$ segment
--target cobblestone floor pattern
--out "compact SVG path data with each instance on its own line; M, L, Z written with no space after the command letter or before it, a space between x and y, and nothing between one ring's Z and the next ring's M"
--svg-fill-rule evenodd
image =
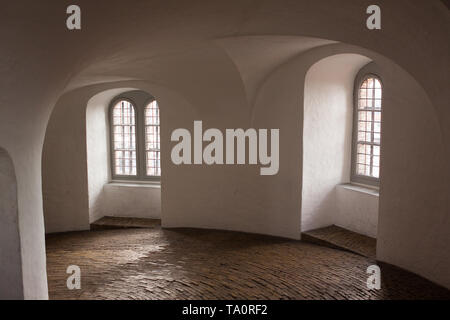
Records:
M299 241L231 232L186 229L168 230L158 227L149 229L120 229L56 234L47 236L47 261L49 293L51 299L432 299L450 299L450 291L410 273L388 265L381 265L382 275L382 289L378 291L369 291L366 286L366 268L376 262L368 258L348 252ZM78 265L81 269L81 290L68 290L66 286L67 277L66 270L69 265Z

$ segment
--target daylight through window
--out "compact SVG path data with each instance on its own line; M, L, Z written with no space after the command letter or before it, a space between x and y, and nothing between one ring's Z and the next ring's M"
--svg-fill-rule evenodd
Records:
M380 172L380 159L381 137L381 121L382 99L382 88L380 80L374 76L370 76L365 78L360 87L358 92L357 119L356 158L356 174L360 176L372 177L378 179Z
M160 110L157 101L149 95L140 91L132 91L121 95L113 100L110 109L111 148L111 163L113 180L128 180L159 181L161 174L160 128Z

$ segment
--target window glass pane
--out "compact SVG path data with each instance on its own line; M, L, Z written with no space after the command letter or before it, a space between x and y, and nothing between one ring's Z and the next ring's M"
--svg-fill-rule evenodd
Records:
M379 178L379 167L373 167L373 171L372 173L373 177L378 178Z
M381 112L374 112L374 121L381 121Z
M381 132L381 123L379 122L374 122L374 132L379 133Z
M365 149L365 146L361 144L358 144L357 148L357 152L360 153L364 153Z
M364 175L365 171L365 166L360 164L359 164L357 166L357 174L362 175Z
M375 89L375 99L381 99L382 97L382 90L380 89Z
M359 175L369 176L378 178L379 174L380 158L380 153L381 131L382 126L381 122L382 92L381 83L376 77L368 77L361 85L359 89L358 106L358 110L357 134L357 138L356 173Z
M364 141L365 139L365 133L363 132L358 132L358 141Z
M367 89L361 89L360 92L360 99L365 99L367 96Z
M365 163L365 155L363 154L358 154L358 160L357 158L358 163L362 164Z
M158 151L148 151L147 154L147 174L150 176L160 176L161 174L160 156L160 152Z
M365 109L367 106L367 100L365 99L359 99L359 109Z
M364 131L366 126L366 122L364 122L360 121L359 123L358 121L358 130L363 131Z
M145 138L146 160L146 172L147 176L161 176L160 149L160 120L159 107L156 100L151 102L146 106L145 111Z
M114 170L115 175L134 176L137 174L136 165L136 143L135 110L133 105L129 102L125 100L118 101L113 108L112 114L113 118L113 142L112 140L114 160L113 158Z
M380 143L381 137L379 133L374 133L374 142L378 144Z
M359 121L365 121L366 119L366 113L365 111L361 111L357 114L359 114Z
M146 125L158 125L160 124L159 113L159 109L156 101L152 101L154 102L149 103L145 111L145 121Z
M374 146L373 149L373 154L379 156L380 154L380 147L378 146Z
M375 78L375 88L377 89L381 89L381 84L379 80Z
M376 99L374 103L375 103L375 109L379 109L377 110L381 109L381 99Z
M379 156L374 156L373 159L373 165L378 167L380 163L379 160Z

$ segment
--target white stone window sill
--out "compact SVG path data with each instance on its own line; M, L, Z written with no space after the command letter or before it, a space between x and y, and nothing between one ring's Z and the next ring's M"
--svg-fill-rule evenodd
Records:
M379 197L379 190L378 188L361 185L357 184L350 183L348 184L344 184L336 186L339 188L342 188L356 192L363 193L374 196Z
M161 188L161 186L160 182L155 182L151 181L147 182L137 181L118 181L114 180L110 182L109 181L108 186L126 187L130 187L137 188L135 187L142 188Z

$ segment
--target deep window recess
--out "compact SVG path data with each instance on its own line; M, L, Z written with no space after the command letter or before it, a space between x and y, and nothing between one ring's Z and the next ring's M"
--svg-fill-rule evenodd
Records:
M114 100L110 107L111 167L113 180L160 181L161 172L160 139L160 114L159 107L155 99L146 99L145 101L140 97L133 99L124 94Z
M364 183L372 185L378 185L379 181L380 171L381 142L381 123L382 101L382 85L380 79L374 75L366 75L359 83L355 97L355 120L353 139L353 143L352 180L355 182Z

